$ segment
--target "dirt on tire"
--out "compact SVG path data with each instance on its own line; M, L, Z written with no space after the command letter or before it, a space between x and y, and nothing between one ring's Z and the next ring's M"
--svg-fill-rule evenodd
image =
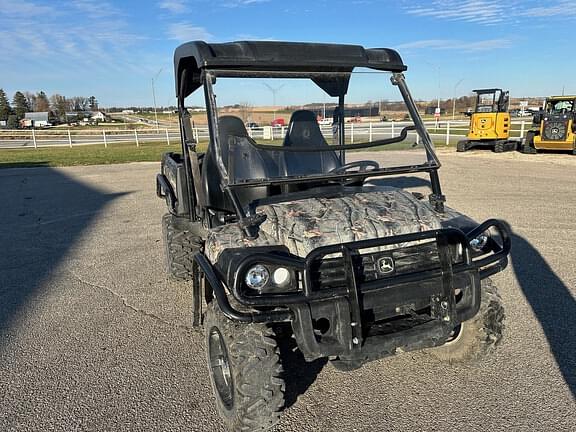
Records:
M495 284L489 278L482 281L480 310L474 318L461 324L459 332L453 341L439 347L425 350L431 355L441 360L454 363L477 361L490 354L501 341L503 336L505 315L502 301Z
M234 322L225 317L215 302L211 302L207 309L204 323L209 373L215 396L217 408L228 429L232 431L267 431L276 424L284 407L284 394L285 388L279 350L273 330L265 324L245 324ZM233 403L226 404L219 395L211 365L210 350L210 337L212 329L217 329L225 344L228 357L232 384Z

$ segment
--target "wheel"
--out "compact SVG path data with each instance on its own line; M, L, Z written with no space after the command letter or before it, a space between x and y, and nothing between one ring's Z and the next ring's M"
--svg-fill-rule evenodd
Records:
M189 230L186 224L171 214L165 214L162 219L162 227L165 250L165 256L167 273L173 278L177 280L194 280L198 272L197 265L193 258L194 254L202 249L202 239Z
M521 149L522 153L527 154L536 154L537 152L536 148L534 146L534 138L535 134L533 131L529 131L528 133L527 131L526 137L523 144L521 145Z
M496 287L491 280L486 279L482 282L481 295L481 308L475 317L462 323L455 328L450 340L441 346L427 350L428 353L441 360L451 363L455 363L479 360L492 352L502 339L504 326L504 308Z
M504 151L508 152L515 151L518 149L519 145L519 143L515 141L508 141L505 143L504 150Z
M468 141L466 140L462 140L458 142L457 145L456 151L459 152L464 152L468 150Z
M276 424L284 405L284 394L285 386L282 377L283 372L280 361L279 350L272 329L263 324L247 324L235 323L224 316L214 300L208 306L205 319L206 348L209 373L216 400L216 408L230 431L265 431Z
M494 146L494 152L497 153L503 153L505 150L505 142L503 141L497 141Z

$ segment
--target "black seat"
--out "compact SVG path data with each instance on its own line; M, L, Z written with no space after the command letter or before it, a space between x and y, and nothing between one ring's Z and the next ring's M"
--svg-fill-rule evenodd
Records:
M248 179L267 178L278 175L278 166L267 153L256 148L250 143L248 133L241 118L233 116L222 116L218 122L220 143L223 163L227 170L231 183L236 179ZM205 154L202 169L202 183L208 207L233 213L234 209L228 196L223 194L220 188L221 177L217 165L213 142L211 141ZM237 195L241 204L245 206L254 200L264 198L270 195L269 187L263 186L238 189Z
M285 137L283 145L286 147L301 147L305 148L316 147L329 147L322 134L314 112L307 110L298 110L293 113L291 117L287 133ZM342 165L335 151L323 151L321 152L284 152L285 164L285 174L289 176L297 175L316 174L326 173Z

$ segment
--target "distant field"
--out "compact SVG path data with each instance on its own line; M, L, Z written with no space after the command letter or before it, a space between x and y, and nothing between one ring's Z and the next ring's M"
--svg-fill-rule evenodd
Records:
M179 151L180 145L173 144L169 146L164 143L154 143L140 142L140 146L136 147L135 143L111 144L106 149L101 145L89 145L70 148L49 148L14 150L1 150L0 168L46 166L63 166L86 165L114 164L131 162L152 161L159 161L163 153L171 151ZM205 149L207 143L200 143L200 149Z
M59 166L100 165L150 161L160 161L162 154L166 152L180 152L180 143L175 143L169 146L165 143L149 142L140 142L140 146L136 147L135 143L112 143L106 148L101 145L86 145L70 148L66 147L50 148L2 150L0 154L0 168L32 167L43 166L55 167ZM402 150L411 148L410 142L369 149L372 151ZM283 140L258 140L260 144L281 146ZM455 142L446 147L444 139L436 139L434 144L439 148L453 147ZM201 141L198 145L198 151L205 152L207 145L207 141Z

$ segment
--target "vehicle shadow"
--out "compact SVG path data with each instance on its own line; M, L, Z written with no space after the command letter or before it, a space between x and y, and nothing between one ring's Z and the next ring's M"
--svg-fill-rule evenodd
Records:
M56 268L67 259L75 245L105 206L122 194L107 194L90 187L64 174L62 170L45 167L41 168L0 169L0 200L3 204L0 208L0 243L2 247L0 255L0 337L4 333L10 333L20 319L25 319L36 297L42 295L41 291Z
M546 336L552 353L567 385L575 398L576 396L576 302L570 290L556 274L544 258L530 242L518 234L514 234L512 238L512 265L521 289L535 314Z
M294 339L287 337L282 337L278 342L284 371L283 376L285 383L285 406L288 408L295 404L299 396L305 393L308 389L315 381L318 375L327 363L327 359L319 359L312 362L306 362L302 353L296 349L297 346Z

